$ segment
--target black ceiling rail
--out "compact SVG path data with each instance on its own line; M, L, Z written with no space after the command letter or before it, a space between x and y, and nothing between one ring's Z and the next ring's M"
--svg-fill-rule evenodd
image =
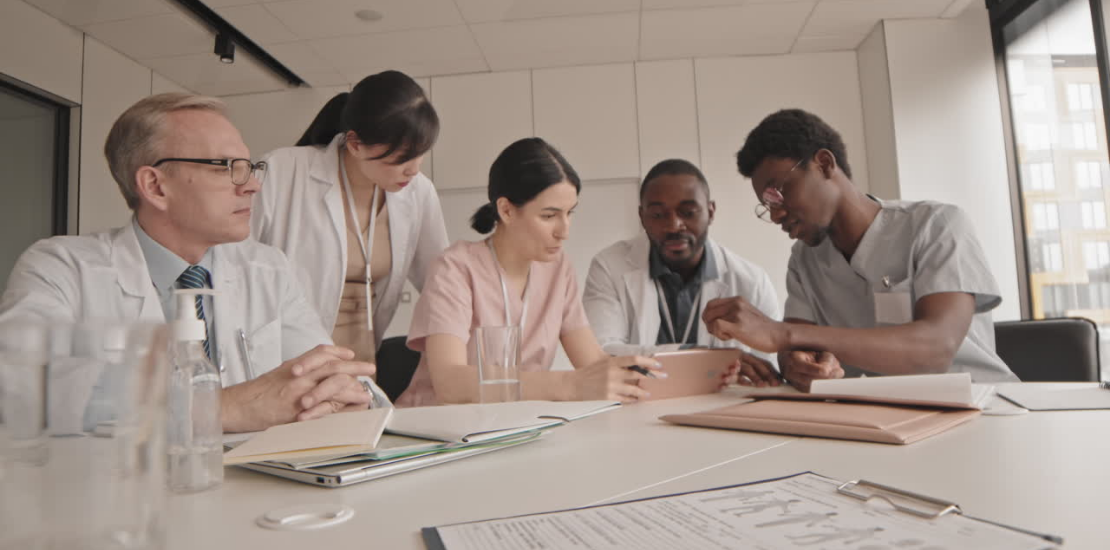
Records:
M200 0L171 0L173 1L213 30L218 36L221 32L230 36L235 44L292 86L303 86L307 84L304 80L224 19Z

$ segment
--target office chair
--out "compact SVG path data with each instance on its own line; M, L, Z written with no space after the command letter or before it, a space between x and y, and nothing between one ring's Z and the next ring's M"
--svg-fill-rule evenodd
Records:
M1099 335L1096 323L1084 318L1055 318L1051 319L1012 321L995 323L996 352L1022 381L1098 381L1100 376Z
M420 361L421 354L408 348L406 344L407 337L402 336L383 339L376 355L377 371L376 382L388 396L394 402L407 388Z

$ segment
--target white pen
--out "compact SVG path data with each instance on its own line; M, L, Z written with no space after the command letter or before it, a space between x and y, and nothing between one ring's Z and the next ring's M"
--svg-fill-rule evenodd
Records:
M254 371L249 352L249 343L248 338L244 330L241 327L238 331L239 339L239 349L243 365L246 371L247 380L251 380L254 379Z

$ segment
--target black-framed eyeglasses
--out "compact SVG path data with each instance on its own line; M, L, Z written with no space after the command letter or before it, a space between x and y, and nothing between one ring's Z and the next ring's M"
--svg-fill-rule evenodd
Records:
M150 166L155 167L167 162L182 162L200 164L214 166L227 167L233 185L240 186L248 182L252 174L266 170L266 162L260 162L254 163L247 159L242 158L222 159L178 158L164 158L155 162Z

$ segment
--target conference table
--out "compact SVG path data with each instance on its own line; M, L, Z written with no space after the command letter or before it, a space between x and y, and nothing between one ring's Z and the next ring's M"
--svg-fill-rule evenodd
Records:
M983 416L939 435L905 446L677 426L657 420L663 414L696 412L739 402L734 389L717 394L634 404L558 427L535 442L343 488L326 489L238 468L227 468L224 484L204 493L171 496L165 511L170 549L255 547L267 550L340 548L423 549L420 529L424 527L609 503L745 483L808 471L843 480L864 479L959 503L967 514L1065 538L1065 548L1110 549L1110 535L1101 522L1110 520L1110 410L1042 412L1002 416ZM254 520L269 510L313 503L338 503L355 509L354 518L339 525L311 531L277 531L259 527Z

